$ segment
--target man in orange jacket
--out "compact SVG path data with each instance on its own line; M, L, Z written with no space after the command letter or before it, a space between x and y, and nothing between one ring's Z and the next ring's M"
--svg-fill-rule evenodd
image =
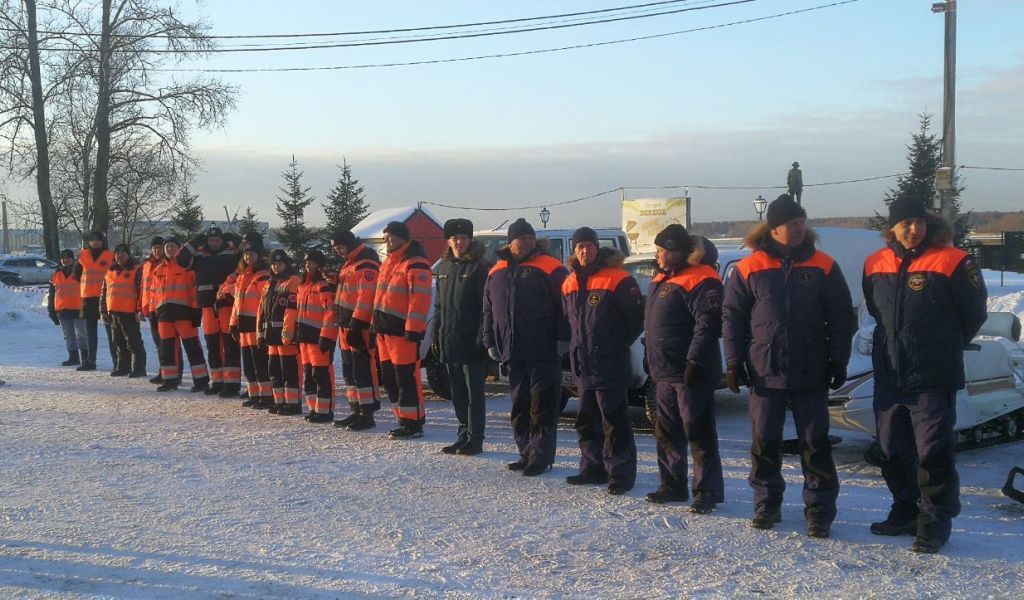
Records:
M344 261L339 273L335 303L335 321L338 326L343 370L350 413L347 417L339 419L336 409L334 427L345 427L353 431L361 431L375 427L374 412L380 408L380 403L376 395L377 382L377 348L369 329L380 266L380 261L376 251L367 246L349 230L341 230L332 235L331 244L336 255Z
M307 252L304 259L304 275L297 294L296 339L299 345L300 361L303 368L304 393L308 410L306 420L312 423L327 423L333 421L334 379L332 365L337 333L333 312L334 288L324 277L322 271L327 259L321 251L314 249Z
M119 244L115 249L115 262L106 273L101 294L101 314L103 319L111 328L113 341L116 351L116 362L110 376L128 376L133 378L146 376L146 353L140 333L139 318L141 304L142 270L140 266L131 256L129 245Z
M419 344L423 340L432 297L432 272L422 245L417 241L410 241L409 227L404 223L392 221L383 229L388 255L381 267L373 308L372 328L377 334L383 383L400 426L388 433L394 439L408 439L420 437L425 419L425 410L420 371Z
M259 304L271 277L262 235L254 232L243 235L241 244L242 256L237 272L229 328L231 336L240 342L241 362L247 383L247 398L241 406L262 410L268 409L274 405L267 347L258 342L257 321Z
M159 269L159 287L156 291L156 313L163 352L161 370L163 382L157 391L164 392L178 389L182 373L172 361L179 338L187 355L193 380L192 392L204 392L209 386L209 374L202 348L198 339L198 327L201 317L198 303L194 272L182 268L175 260L180 247L177 238L169 237L165 240L166 261Z
M157 268L165 262L164 246L165 240L160 235L152 238L150 255L141 264L142 278L142 291L140 311L143 319L148 319L150 332L153 342L158 354L158 364L163 364L162 349L158 327L158 321L155 315L155 292L158 280ZM180 372L180 346L175 348L173 363ZM163 383L159 368L156 377L149 379L150 383L158 385Z
M91 371L96 369L96 363L98 343L98 324L100 317L100 303L99 299L105 273L113 262L113 253L108 249L106 237L101 231L95 231L90 234L87 247L79 253L78 262L73 275L79 279L82 301L81 317L85 320L88 342L88 358L83 357L81 366L76 369L79 371ZM110 328L106 326L107 338L112 360L115 360L114 347L110 344L111 336Z
M292 266L292 260L283 249L272 251L270 258L271 277L261 299L257 322L257 342L267 347L269 373L275 406L268 408L269 413L281 415L293 415L301 413L299 384L298 347L295 342L297 319L297 295L301 280Z
M88 343L85 321L80 317L81 309L80 281L74 277L75 257L73 250L65 249L60 252L60 264L51 277L48 298L48 312L53 323L62 327L69 358L61 366L76 366L81 364L80 359L87 357Z

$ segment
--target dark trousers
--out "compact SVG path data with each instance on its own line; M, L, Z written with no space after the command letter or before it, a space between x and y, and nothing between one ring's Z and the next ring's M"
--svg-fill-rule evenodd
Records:
M561 393L561 369L558 361L510 361L508 375L512 399L511 420L514 438L521 456L530 464L546 466L553 464L557 439L557 422Z
M943 541L948 540L952 519L960 513L959 478L955 463L956 390L913 394L907 394L875 387L874 400L878 440L885 458L881 466L882 474L893 497L892 515L902 519L918 515L919 531L922 525L929 528Z
M344 380L347 387L346 400L352 414L371 415L381 408L380 400L375 396L378 383L377 370L376 351L369 348L343 348L341 352L341 360ZM341 418L335 410L336 418Z
M580 407L575 426L581 453L580 474L607 474L611 483L620 484L630 488L635 484L637 465L637 453L628 406L627 392L624 388L596 390L580 386Z
M709 384L700 384L691 389L682 383L656 382L656 412L655 435L657 442L657 456L661 487L682 495L688 495L687 484L687 444L692 454L694 465L693 484L692 488L694 497L717 503L724 502L724 480L714 408L714 386Z
M116 355L116 359L114 363L114 370L118 372L142 374L146 373L146 364L147 358L141 334L139 321L134 313L123 313L115 312L110 314L111 328Z
M754 387L749 400L749 412L752 423L752 468L748 480L754 491L755 510L778 511L782 501L785 484L781 473L783 430L787 406L792 410L796 427L802 469L804 478L803 497L806 510L815 512L817 517L831 521L835 517L839 483L828 438L829 426L827 389L803 390L783 390Z
M269 360L266 346L258 344L241 346L241 357L242 369L247 382L247 388L250 400L258 400L268 403L272 402L272 389L269 371Z
M84 317L88 342L89 361L95 364L97 360L98 342L98 323L100 319L99 298L82 298L82 309L81 313ZM116 363L116 355L114 345L112 342L111 329L109 325L104 324L108 342L108 348L111 357L112 363Z
M268 351L268 372L272 388L275 404L291 404L298 405L300 399L299 390L300 376L298 354L280 354Z
M157 351L158 364L174 364L179 373L181 369L181 350L179 344L175 349L173 357L167 360L164 359L164 352L158 328L158 321L155 315L149 316L149 326L154 345Z
M478 442L484 440L486 409L484 389L487 367L487 360L476 360L466 363L459 363L445 364L449 379L452 402L459 425L458 430L458 440L463 441L473 441Z

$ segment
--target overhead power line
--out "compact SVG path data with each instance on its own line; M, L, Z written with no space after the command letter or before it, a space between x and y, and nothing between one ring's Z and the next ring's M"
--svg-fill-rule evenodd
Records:
M279 33L265 34L211 35L207 39L265 39L288 38L328 37L399 33L466 28L557 19L615 12L690 2L694 0L663 0L654 2L558 14L466 23L372 30L332 32L310 32L286 34ZM113 37L121 39L134 39L142 36L126 34L114 34ZM89 32L80 32L75 35L90 37L100 37L101 33ZM163 35L151 39L179 39L185 36ZM58 35L68 33L57 31L39 31L38 33L48 35ZM21 32L19 29L1 28L0 31Z
M663 190L680 189L723 190L752 190L785 189L786 186L771 185L759 186L713 186L693 184L689 185L647 186L622 186L585 196L564 201L542 204L511 207L485 207L452 205L428 201L423 201L424 204L450 209L494 212L501 211L537 209L568 205L594 199L614 193L620 193L630 190ZM816 187L840 185L887 179L901 176L906 173L897 173L897 174L877 176L855 179L830 181L808 184L803 187Z
M1024 167L994 167L972 166L960 165L959 168L962 169L984 170L995 171L1024 171Z
M858 2L861 0L843 0L807 8L789 11L758 17L670 32L550 48L460 57L422 60L416 61L309 67L253 68L184 68L150 69L155 72L233 73L286 72L326 71L385 68L462 62L515 57L542 54L636 42L706 31L781 18Z
M425 38L419 37L410 37L387 39L301 45L246 47L213 48L200 52L204 54L213 54L333 49L417 43L486 37L562 29L648 18L701 10L705 10L755 2L759 0L731 0L731 1L701 6L692 6L650 13L609 17L581 22L546 24L514 29L456 33ZM126 53L142 52L156 54L193 54L198 52L192 49L170 48L146 48L120 51ZM49 46L45 51L82 52L80 48L69 46ZM9 49L21 50L28 49L14 47Z

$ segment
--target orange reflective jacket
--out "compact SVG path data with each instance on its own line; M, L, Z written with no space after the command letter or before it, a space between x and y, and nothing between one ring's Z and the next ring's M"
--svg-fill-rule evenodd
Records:
M254 265L246 268L236 276L234 292L234 299L230 326L238 328L240 333L253 333L257 332L256 321L261 299L270 279L270 274L265 261L261 260Z
M101 295L105 300L105 308L106 312L129 313L134 313L140 310L141 288L141 269L139 265L129 262L130 266L122 267L116 264L107 271L104 282L104 287Z
M161 262L151 256L142 262L141 268L142 286L140 302L140 310L144 316L149 316L156 308L154 303L155 297L154 291L155 269Z
M418 241L411 241L405 247L390 253L381 267L374 303L373 326L378 333L407 337L411 339L422 339L425 329L432 298L432 273L423 248Z
M335 319L339 327L364 329L369 328L372 317L374 300L380 268L380 262L376 252L361 243L348 254L345 264L341 267L338 278L338 287L335 302Z
M296 342L316 344L321 337L333 340L337 339L338 329L334 322L333 304L334 300L334 290L330 283L322 279L312 279L307 272L298 288L297 299L297 319Z
M82 301L80 293L80 283L78 279L74 277L72 269L66 275L63 268L58 268L53 274L51 278L51 283L53 287L53 296L54 310L58 312L70 310L77 311L81 310L82 306Z
M110 250L103 250L94 260L92 250L87 248L79 253L78 259L81 266L81 277L80 281L81 297L86 298L98 298L101 292L105 274L114 261L114 253Z

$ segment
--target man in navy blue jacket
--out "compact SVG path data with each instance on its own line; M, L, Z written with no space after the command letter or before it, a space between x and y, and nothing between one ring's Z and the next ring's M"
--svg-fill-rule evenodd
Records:
M521 457L508 465L509 470L520 471L526 476L536 476L549 469L554 462L556 441L556 427L561 394L560 378L561 374L558 341L568 339L568 330L561 307L561 286L568 272L559 260L544 253L537 240L534 228L524 219L517 219L508 229L509 246L498 252L498 261L491 270L485 287L483 340L491 359L508 365L510 390L513 402L511 418L514 437Z
M656 386L657 417L655 427L660 484L659 489L645 496L649 502L660 504L686 501L689 497L687 486L687 444L692 451L694 464L692 511L699 514L710 513L724 498L724 482L714 410L714 392L722 371L718 341L721 336L723 290L721 278L715 268L703 263L709 244L701 241L699 247L681 224L671 224L655 237L658 271L653 279L646 300L645 323L645 345L649 373Z
M916 534L913 551L934 554L949 538L952 519L960 513L959 480L955 464L956 394L965 385L963 351L987 318L987 291L981 273L967 253L951 246L953 228L939 216L927 214L923 199L905 194L890 203L886 247L868 257L864 265L863 288L867 308L876 321L872 354L874 373L874 407L879 442L883 451L882 474L894 499L887 520L871 524L871 532L878 535Z
M608 483L608 493L619 496L633 488L636 479L637 455L630 417L627 392L632 376L630 366L630 347L643 330L643 298L636 280L620 267L624 256L612 248L598 248L598 235L592 228L582 227L572 235L571 244L574 254L570 264L572 271L563 284L564 308L571 328L570 361L580 394L580 407L576 425L581 453L579 474L567 477L567 483L577 485Z
M738 394L741 383L751 386L749 407L752 424L752 469L748 480L754 491L755 515L751 523L754 528L770 529L781 520L780 510L785 484L781 473L783 428L787 406L793 411L804 478L803 496L809 537L828 537L835 514L839 484L829 441L828 388L837 389L844 383L856 321L849 289L837 262L814 246L815 236L806 227L806 212L785 193L769 205L766 222L752 230L745 243L755 251L740 262L728 282L723 310L723 332L729 388Z

